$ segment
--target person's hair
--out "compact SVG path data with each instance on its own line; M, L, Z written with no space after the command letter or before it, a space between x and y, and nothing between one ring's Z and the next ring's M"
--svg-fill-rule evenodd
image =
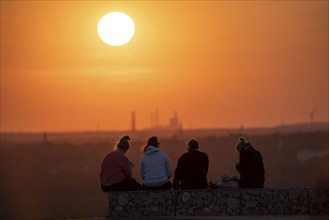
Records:
M240 140L236 146L236 149L238 152L246 150L247 148L251 146L252 145L248 142L242 137L241 136L239 140Z
M129 136L128 135L124 135L126 136L121 137L118 143L117 144L117 148L124 149L124 150L128 150L129 148L129 141L131 140Z
M159 147L160 142L158 140L157 136L153 136L149 138L147 143L148 144L143 147L143 152L145 152L147 148L147 147L151 145L155 147Z
M187 146L188 146L188 150L195 150L199 149L199 142L195 139L191 139L190 141L189 139Z

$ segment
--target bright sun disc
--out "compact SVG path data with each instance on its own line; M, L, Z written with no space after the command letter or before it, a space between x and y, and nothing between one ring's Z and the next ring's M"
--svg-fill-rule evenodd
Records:
M127 15L121 12L112 12L105 15L99 20L98 25L98 34L101 39L107 44L111 45L112 46L119 46L123 45L127 43L131 40L134 35L135 31L135 25L132 19Z

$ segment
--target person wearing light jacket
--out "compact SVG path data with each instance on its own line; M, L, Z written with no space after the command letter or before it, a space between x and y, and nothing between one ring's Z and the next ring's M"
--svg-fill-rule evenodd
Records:
M160 150L160 142L156 136L153 136L148 139L148 143L144 148L144 153L141 160L140 169L141 178L143 179L143 184L142 188L145 190L168 190L172 188L172 183L171 185L170 179L172 175L172 170L170 161L167 155Z

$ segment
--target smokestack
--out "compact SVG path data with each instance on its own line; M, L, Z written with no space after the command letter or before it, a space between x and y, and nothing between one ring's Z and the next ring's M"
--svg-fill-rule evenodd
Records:
M151 124L151 128L154 128L154 116L152 112L150 116Z
M134 131L136 130L135 113L135 111L132 111L131 118L131 130Z
M158 109L156 109L155 116L155 124L158 129L159 127L159 114Z

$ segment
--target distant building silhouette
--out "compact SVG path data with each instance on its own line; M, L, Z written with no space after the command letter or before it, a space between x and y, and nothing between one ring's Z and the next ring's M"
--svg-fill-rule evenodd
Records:
M158 109L156 109L155 114L155 127L157 128L161 127L159 125L159 113Z
M175 110L174 115L173 117L169 119L169 124L168 129L173 130L178 130L182 129L182 127L180 123L179 122L178 116L176 111Z
M148 129L152 130L161 131L171 131L176 133L174 134L179 134L181 135L183 131L183 127L180 121L179 120L177 112L175 110L173 117L169 118L169 123L166 125L160 125L159 122L159 111L157 110L153 113L155 114L151 114L151 127ZM148 130L147 128L146 130Z
M132 111L131 118L131 129L133 132L136 131L136 124L135 111Z
M154 113L151 113L151 129L154 129L158 130L162 128L161 127L159 121L159 112L157 108Z

